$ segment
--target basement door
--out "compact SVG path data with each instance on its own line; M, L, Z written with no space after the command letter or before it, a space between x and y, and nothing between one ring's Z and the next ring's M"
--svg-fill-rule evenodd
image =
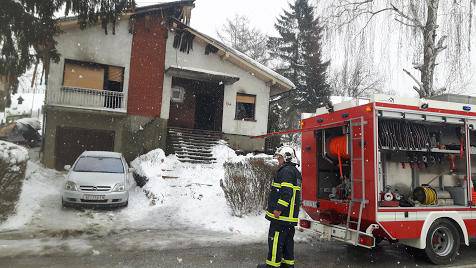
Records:
M113 131L65 127L58 127L56 131L55 158L55 168L58 170L63 170L65 165L72 165L80 154L85 151L113 151L114 149L115 132Z

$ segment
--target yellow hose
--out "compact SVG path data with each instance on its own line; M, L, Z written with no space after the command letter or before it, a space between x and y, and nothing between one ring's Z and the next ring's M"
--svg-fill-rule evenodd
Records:
M425 193L425 200L424 204L427 205L435 205L437 201L437 196L436 192L433 188L423 186L425 187L422 187Z

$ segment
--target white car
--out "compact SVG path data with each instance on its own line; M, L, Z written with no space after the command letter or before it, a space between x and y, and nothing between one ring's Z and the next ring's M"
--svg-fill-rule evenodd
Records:
M129 168L122 154L114 152L98 151L84 151L75 162L72 167L68 165L64 167L68 172L62 195L62 205L65 207L82 205L83 206L87 205L97 207L122 207L128 205L129 191L133 183L131 174L133 170Z

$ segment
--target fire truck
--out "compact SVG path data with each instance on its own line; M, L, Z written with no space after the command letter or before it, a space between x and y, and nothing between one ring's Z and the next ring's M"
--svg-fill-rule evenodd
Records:
M473 189L472 170L476 170L476 159L471 157L476 154L476 105L467 104L471 99L456 95L439 96L441 100L427 100L377 95L368 100L353 100L337 104L332 107L318 109L316 113L301 121L302 145L302 207L305 215L300 218L299 229L316 231L323 238L337 240L357 246L372 248L382 240L401 243L424 253L433 264L446 264L452 262L457 255L461 244L469 245L469 238L476 237L476 195Z

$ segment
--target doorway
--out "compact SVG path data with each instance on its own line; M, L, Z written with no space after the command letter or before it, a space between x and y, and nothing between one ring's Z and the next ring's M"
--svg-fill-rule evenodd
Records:
M174 127L178 127L217 131L221 131L222 127L224 92L224 85L217 82L203 81L174 77L172 80L172 98L170 103L169 126Z

